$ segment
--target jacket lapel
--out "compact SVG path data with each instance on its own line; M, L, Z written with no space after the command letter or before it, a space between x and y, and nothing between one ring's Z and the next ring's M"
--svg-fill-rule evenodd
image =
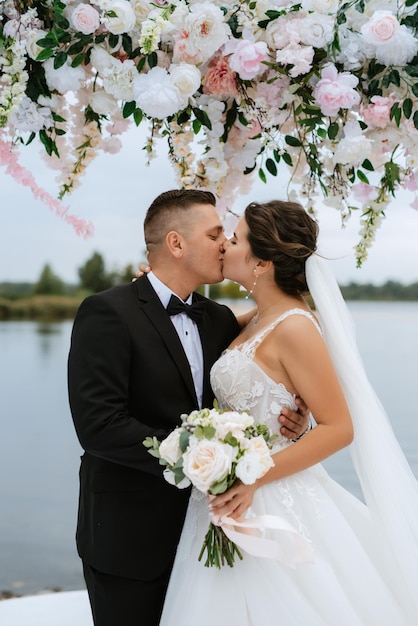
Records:
M159 334L170 355L177 367L194 402L197 408L197 399L190 367L189 363L178 335L165 309L146 276L144 276L136 281L138 298L143 312L147 317Z

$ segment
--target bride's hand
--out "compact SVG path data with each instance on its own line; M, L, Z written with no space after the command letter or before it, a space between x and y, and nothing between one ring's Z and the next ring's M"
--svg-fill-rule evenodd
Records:
M245 512L249 509L252 504L253 498L258 485L255 483L251 485L244 485L241 481L237 480L235 484L226 492L210 500L209 508L213 516L220 518L226 516L238 520L244 516Z
M135 274L135 277L132 278L132 282L136 281L136 280L145 274L150 272L151 270L150 266L145 264L146 263L141 263L143 264L140 264Z

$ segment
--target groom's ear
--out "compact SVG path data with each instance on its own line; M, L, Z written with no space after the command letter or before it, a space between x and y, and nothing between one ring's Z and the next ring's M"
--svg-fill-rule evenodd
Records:
M166 244L169 251L174 257L179 258L183 257L183 252L184 244L183 237L176 231L169 231L166 236Z

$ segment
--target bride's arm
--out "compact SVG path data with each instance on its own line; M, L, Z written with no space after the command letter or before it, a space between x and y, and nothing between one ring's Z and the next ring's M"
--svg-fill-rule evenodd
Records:
M281 360L281 366L285 368L295 389L303 396L315 417L317 426L298 441L276 453L273 457L275 464L266 474L253 485L245 485L238 482L227 492L215 498L210 504L214 515L240 517L251 505L255 490L262 485L275 481L313 466L351 443L353 438L353 426L346 402L328 352L321 336L307 319L294 316L288 320L289 332L280 334L280 349L284 356Z

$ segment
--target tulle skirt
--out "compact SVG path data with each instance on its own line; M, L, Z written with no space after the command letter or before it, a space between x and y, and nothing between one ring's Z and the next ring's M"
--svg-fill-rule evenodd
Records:
M390 566L377 542L365 505L328 476L321 464L290 477L264 486L257 490L251 510L252 515L276 515L283 518L308 540L313 551L313 562L289 566L277 560L252 556L243 551L243 561L237 560L233 567L225 566L221 569L204 567L204 558L199 562L198 557L210 520L206 498L193 490L167 594L160 626L416 626L418 619L404 614L401 600L397 599L392 591ZM274 531L265 531L268 538L283 541Z

